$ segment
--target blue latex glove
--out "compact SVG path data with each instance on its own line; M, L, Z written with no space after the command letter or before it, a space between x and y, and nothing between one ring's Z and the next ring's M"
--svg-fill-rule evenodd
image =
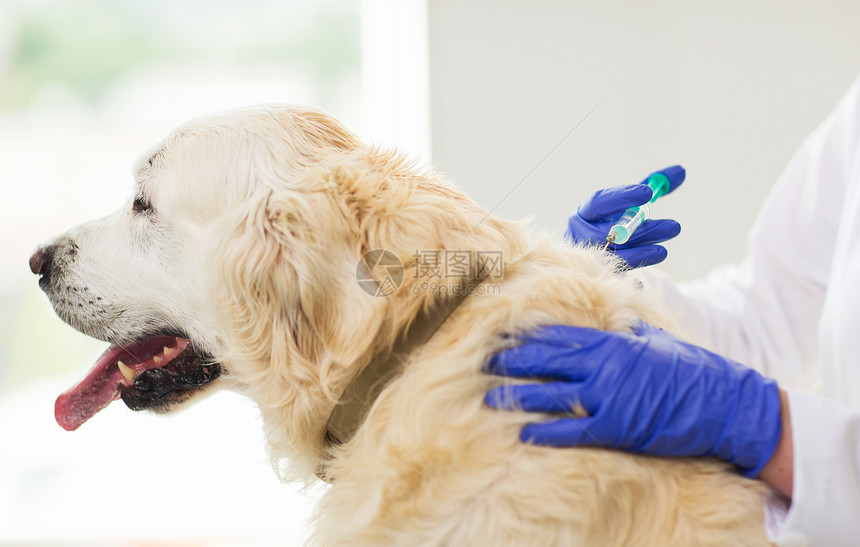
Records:
M647 203L652 198L652 191L645 185L647 177L641 183L604 189L596 192L568 219L568 227L565 233L566 237L576 243L586 243L603 246L610 229L627 208ZM662 219L664 220L647 220L634 232L629 241L622 245L611 245L608 249L613 251L632 268L646 266L662 262L667 256L666 248L658 244L679 235L681 228L676 220ZM667 176L670 182L670 187L667 193L674 191L685 180L685 170L680 166L672 166L659 171Z
M489 407L564 414L568 415L552 421L527 424L521 431L521 441L529 443L556 446L591 445L662 456L714 456L736 465L746 477L755 477L772 456L781 434L780 399L776 383L741 365L683 341L648 324L640 323L632 334L562 326L544 327L521 337L523 344L496 354L489 363L489 372L518 378L541 379L547 383L502 386L488 392L484 400ZM575 405L582 405L588 416L577 418L570 415Z

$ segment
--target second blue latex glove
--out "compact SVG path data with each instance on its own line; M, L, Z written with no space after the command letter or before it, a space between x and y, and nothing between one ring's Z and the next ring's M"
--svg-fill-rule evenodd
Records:
M586 200L568 220L568 225L565 235L571 242L604 245L609 230L627 208L647 203L652 198L652 192L645 184L647 178L638 184L620 186L599 190ZM674 220L646 220L624 245L611 245L610 248L632 268L647 266L661 262L667 257L667 251L660 243L675 237L681 232L680 224ZM671 166L658 172L666 175L670 182L669 194L681 185L685 178L685 170L680 166Z
M523 344L496 354L489 363L488 372L520 378L545 380L546 383L503 386L487 392L485 403L491 407L568 415L553 421L528 424L521 430L521 439L528 443L558 446L588 445L614 448L660 456L714 456L736 465L745 476L755 477L773 454L781 433L780 398L776 383L741 365L688 343L648 324L640 323L632 334L562 326L544 327L521 337ZM574 408L584 409L588 416L572 417Z

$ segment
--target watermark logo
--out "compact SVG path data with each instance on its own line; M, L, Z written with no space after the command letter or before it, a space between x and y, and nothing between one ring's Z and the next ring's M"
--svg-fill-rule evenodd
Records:
M415 261L414 278L439 279L483 279L487 278L502 279L504 272L502 251L443 250L416 250L412 257Z
M482 294L499 294L501 285L489 283L494 280L499 280L505 275L502 251L448 250L416 250L412 256L413 280L411 291L414 295L434 294L438 296ZM356 270L356 278L362 290L373 296L389 296L399 289L404 279L404 267L398 256L390 251L382 249L375 249L364 254L358 264Z
M394 293L401 285L404 275L404 268L398 257L390 251L382 249L376 249L367 252L361 258L356 269L356 278L360 287L367 293L373 296L388 296Z

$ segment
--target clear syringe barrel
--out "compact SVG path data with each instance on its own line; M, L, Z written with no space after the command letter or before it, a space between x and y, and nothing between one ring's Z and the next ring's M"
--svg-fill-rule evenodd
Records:
M613 243L618 245L626 243L632 234L645 220L649 218L650 212L649 204L627 208L619 219L612 227L608 233L611 238L614 234Z

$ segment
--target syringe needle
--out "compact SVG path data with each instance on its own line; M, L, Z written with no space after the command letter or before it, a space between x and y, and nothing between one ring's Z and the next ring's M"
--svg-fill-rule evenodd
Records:
M613 233L607 237L606 244L603 249L604 252L608 250L609 246L615 241L615 234Z

